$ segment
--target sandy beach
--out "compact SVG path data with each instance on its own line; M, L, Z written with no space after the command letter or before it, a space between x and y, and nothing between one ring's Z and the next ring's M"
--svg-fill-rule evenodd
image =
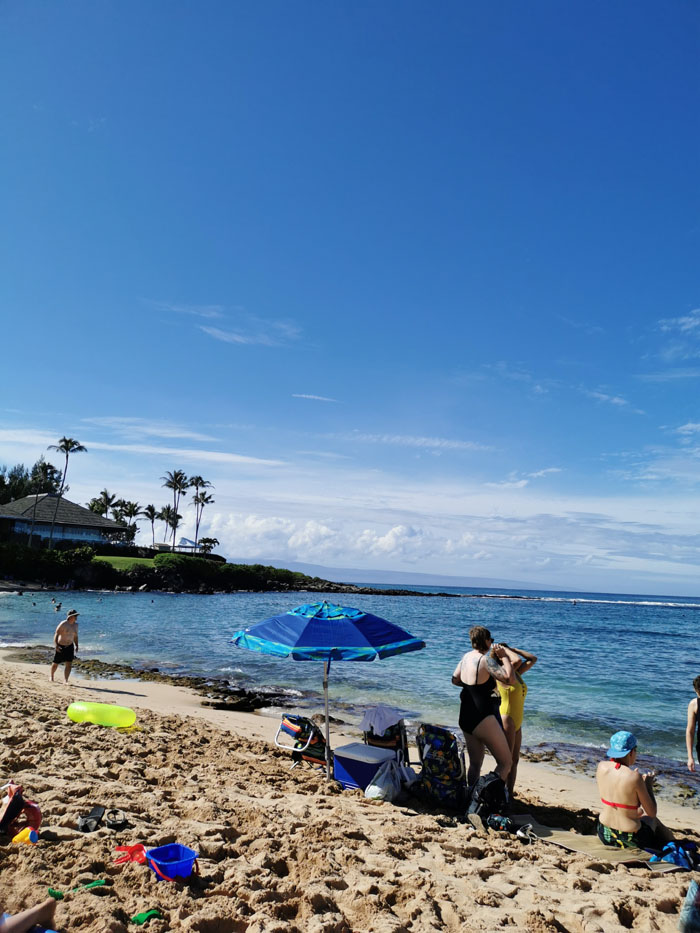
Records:
M264 715L224 712L200 706L200 697L186 689L156 682L74 680L49 684L47 668L4 661L0 689L4 714L0 777L16 779L42 808L44 818L38 846L0 844L0 905L11 913L45 898L49 886L65 891L94 879L106 879L107 885L77 893L57 904L56 930L121 933L137 928L129 918L153 907L163 914L143 927L153 933L176 930L216 933L404 931L521 929L531 931L676 930L679 910L691 876L684 872L657 874L642 866L615 865L541 841L526 847L512 835L479 835L471 826L455 823L411 800L399 805L366 801L359 792L344 791L307 766L290 771L288 757L271 744L278 720ZM540 822L569 829L591 827L598 800L593 781L523 761L519 778L519 810L533 813ZM174 841L198 851L200 874L178 884L162 882L143 864L114 865L115 846L142 843L150 847ZM129 705L137 711L137 730L124 733L94 725L71 723L64 714L69 702L80 699ZM104 827L85 835L76 829L77 818L97 804L124 810L130 827L118 832ZM663 801L660 816L679 836L699 837L699 812ZM332 732L336 744L354 737Z

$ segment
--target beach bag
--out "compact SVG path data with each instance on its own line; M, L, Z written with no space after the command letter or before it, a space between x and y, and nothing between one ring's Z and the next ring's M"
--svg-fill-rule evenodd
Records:
M688 870L691 870L697 867L699 862L697 847L695 843L689 841L677 842L673 841L667 843L663 848L659 854L652 855L649 861L654 862L662 861L671 863Z
M454 734L448 730L436 725L420 724L416 738L416 742L422 766L420 781L417 789L425 800L431 804L457 810L463 810L466 804L466 785L464 761L464 755Z
M415 770L410 765L403 765L399 764L399 770L402 786L410 788L417 783L420 779Z
M508 793L505 783L495 771L481 776L474 786L467 811L468 814L474 813L485 821L493 814L502 814L509 808Z
M402 787L401 771L397 762L395 759L387 759L380 767L372 780L365 790L365 798L372 799L392 801L400 794Z

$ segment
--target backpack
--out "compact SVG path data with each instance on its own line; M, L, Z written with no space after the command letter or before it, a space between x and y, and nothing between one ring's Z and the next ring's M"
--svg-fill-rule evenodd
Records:
M416 742L422 767L419 788L422 796L431 804L448 808L462 810L466 803L466 788L464 755L454 734L448 730L439 726L420 724L416 738Z
M503 814L509 807L509 797L506 785L495 771L481 776L473 787L469 804L466 814L475 814L485 821L493 814Z

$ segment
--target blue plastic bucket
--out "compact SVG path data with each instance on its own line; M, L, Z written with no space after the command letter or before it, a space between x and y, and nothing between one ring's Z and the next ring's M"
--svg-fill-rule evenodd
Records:
M151 849L146 851L146 860L148 865L154 872L159 880L172 880L177 877L185 878L190 876L199 854L188 847L178 844L170 844Z

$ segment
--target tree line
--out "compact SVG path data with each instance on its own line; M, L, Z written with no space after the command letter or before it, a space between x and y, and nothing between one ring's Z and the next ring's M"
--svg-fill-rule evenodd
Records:
M104 489L86 504L92 511L126 525L132 541L137 529L137 517L144 517L150 522L152 531L152 543L155 547L155 522L161 520L164 524L164 537L171 533L173 546L175 548L177 529L183 517L179 512L181 500L187 495L189 490L194 489L192 501L195 508L195 548L205 553L209 552L220 543L216 538L206 537L199 539L199 532L204 508L216 502L207 489L213 489L212 484L199 475L188 477L182 470L174 470L161 477L163 487L170 489L173 495L173 505L167 504L158 509L151 503L142 508L138 502L121 499Z
M155 521L162 521L165 526L165 537L172 531L172 546L175 547L177 529L183 517L178 511L181 502L190 489L194 489L193 503L195 508L195 548L207 554L220 543L216 538L206 537L199 540L199 532L204 508L215 501L208 489L213 489L212 484L199 475L189 477L182 470L166 471L162 485L172 491L174 502L157 509L152 503L142 508L138 502L122 499L104 489L86 505L93 512L111 518L125 527L125 539L133 543L138 526L136 519L142 516L150 522L152 530L152 543L155 547ZM76 439L63 436L56 445L47 447L66 456L63 470L59 470L41 456L30 470L20 463L9 469L5 466L0 467L0 505L31 495L36 495L30 533L30 547L33 535L38 497L47 493L57 496L53 514L48 547L52 548L55 522L61 498L69 489L66 483L70 454L87 452L87 448Z

